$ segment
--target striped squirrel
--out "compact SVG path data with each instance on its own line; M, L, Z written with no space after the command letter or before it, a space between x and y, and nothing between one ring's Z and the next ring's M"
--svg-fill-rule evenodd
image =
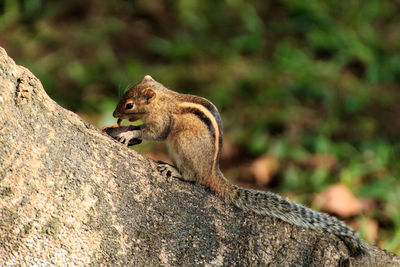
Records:
M159 170L168 178L172 176L208 187L224 200L243 210L249 210L257 214L274 217L294 225L334 234L346 244L351 254L355 256L367 253L366 243L349 227L334 217L324 213L317 212L273 193L244 189L233 184L225 178L219 168L219 160L222 144L222 122L216 107L209 101L201 97L178 93L168 89L147 74L143 80L125 93L115 109L113 116L118 119L117 126L105 127L104 131L122 143L128 145L136 144L142 140L161 141L166 141L169 154L177 170L168 165L160 165ZM144 123L139 126L120 126L121 121L125 119L132 121L140 120Z

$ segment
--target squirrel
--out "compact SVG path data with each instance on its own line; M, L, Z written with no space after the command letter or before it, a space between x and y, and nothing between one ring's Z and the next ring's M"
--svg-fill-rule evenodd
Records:
M167 88L147 74L140 82L126 92L122 97L113 113L114 118L118 118L117 125L103 128L105 132L122 143L128 145L136 144L142 140L159 141L166 141L168 152L174 165L177 169L165 165L158 170L168 177L175 177L207 187L224 200L245 211L251 211L257 214L274 217L291 224L319 231L332 233L344 242L353 256L367 254L366 242L362 240L354 230L336 218L325 213L317 212L273 193L246 189L233 184L225 178L219 168L219 160L222 144L222 122L217 108L207 99L197 96L178 93ZM120 126L122 119L133 121L141 120L143 124L139 126Z

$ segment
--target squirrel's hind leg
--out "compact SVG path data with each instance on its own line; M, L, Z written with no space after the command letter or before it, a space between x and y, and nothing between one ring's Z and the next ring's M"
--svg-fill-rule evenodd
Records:
M160 161L158 161L157 164L157 169L162 176L165 177L168 182L172 181L172 178L176 178L181 180L185 180L182 176L180 172L173 166L167 163Z

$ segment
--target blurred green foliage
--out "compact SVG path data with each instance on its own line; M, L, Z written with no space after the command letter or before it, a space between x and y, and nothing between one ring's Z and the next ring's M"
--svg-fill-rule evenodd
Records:
M331 183L342 182L359 196L374 199L377 207L365 215L377 220L380 227L378 243L385 248L400 253L400 145L400 18L400 2L389 0L355 0L343 1L313 0L249 1L243 0L205 1L187 0L94 1L4 0L0 2L0 43L19 64L27 67L40 79L50 96L65 107L79 113L98 127L115 123L111 115L118 99L127 88L148 73L167 86L181 92L196 94L210 99L220 109L224 123L225 139L239 147L241 158L254 158L267 152L276 155L282 163L277 175L277 191L297 193L300 201L309 202L313 192L319 192ZM338 161L334 169L304 167L299 162L314 154L331 155Z

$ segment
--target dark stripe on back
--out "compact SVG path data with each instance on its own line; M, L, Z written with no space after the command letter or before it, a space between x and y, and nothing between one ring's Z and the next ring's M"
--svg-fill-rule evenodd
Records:
M202 121L206 124L210 133L212 134L213 138L215 138L215 130L212 124L210 119L202 112L199 109L195 108L183 108L182 113L183 114L190 113L195 115Z
M222 133L223 127L222 122L220 116L220 115L217 109L211 102L206 99L197 96L189 95L183 95L184 97L183 101L189 102L202 105L203 106L211 112L211 113L214 117L217 123L219 130L218 128L219 134L219 141L218 139L219 144L219 148L221 149L223 140L223 131Z
M213 104L207 100L199 97L198 97L191 99L191 101L190 102L199 104L203 106L209 110L213 115L215 118L219 128L221 134L222 132L222 123L219 112Z

